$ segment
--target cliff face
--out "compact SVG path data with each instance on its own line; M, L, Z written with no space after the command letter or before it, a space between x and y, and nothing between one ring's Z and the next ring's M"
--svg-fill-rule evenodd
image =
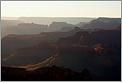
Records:
M121 45L120 38L120 30L102 30L93 32L90 33L86 31L80 31L71 36L61 38L55 42L54 43L50 42L40 42L40 44L29 47L24 48L20 49L17 50L14 56L13 56L6 61L2 61L2 64L5 65L16 65L29 64L29 65L40 62L44 59L48 59L46 58L55 54L56 48L58 51L58 58L56 58L55 63L56 66L63 66L69 68L73 70L78 71L83 70L81 69L86 68L90 69L90 71L98 75L96 76L102 77L98 80L118 80L120 76L117 75L119 75L121 70L119 69L121 64L120 63L121 59L120 50L120 43ZM12 55L13 53L12 54L8 54L8 55ZM21 61L21 60L25 60L26 61ZM28 39L27 41L29 41ZM36 44L36 41L35 42Z

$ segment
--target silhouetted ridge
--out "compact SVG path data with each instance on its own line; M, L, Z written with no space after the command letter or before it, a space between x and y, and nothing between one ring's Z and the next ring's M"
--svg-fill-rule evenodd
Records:
M89 29L102 29L109 30L114 29L119 25L121 24L121 19L119 18L100 18L93 20L87 24L83 26L85 27L82 28Z
M87 70L86 72L84 69L82 73L73 71L69 69L61 67L53 66L51 67L39 68L39 69L32 71L25 71L25 70L21 68L7 67L2 67L2 81L88 81L93 80L91 77L90 72Z

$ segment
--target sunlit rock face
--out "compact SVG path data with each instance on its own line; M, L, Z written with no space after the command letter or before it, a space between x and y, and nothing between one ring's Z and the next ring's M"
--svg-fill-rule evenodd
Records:
M104 44L99 43L95 45L94 50L97 54L102 54L105 49L103 45Z

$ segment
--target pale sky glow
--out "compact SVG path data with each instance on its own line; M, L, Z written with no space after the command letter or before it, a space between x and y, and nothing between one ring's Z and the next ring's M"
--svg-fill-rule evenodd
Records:
M1 16L4 17L121 17L121 1L1 1Z

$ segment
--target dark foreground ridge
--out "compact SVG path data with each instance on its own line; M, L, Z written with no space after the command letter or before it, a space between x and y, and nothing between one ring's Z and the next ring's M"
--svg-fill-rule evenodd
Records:
M2 81L91 81L96 79L93 79L89 71L90 70L85 69L81 71L83 72L76 72L66 68L54 66L50 67L46 67L37 69L33 71L27 71L23 68L7 67L2 67Z

